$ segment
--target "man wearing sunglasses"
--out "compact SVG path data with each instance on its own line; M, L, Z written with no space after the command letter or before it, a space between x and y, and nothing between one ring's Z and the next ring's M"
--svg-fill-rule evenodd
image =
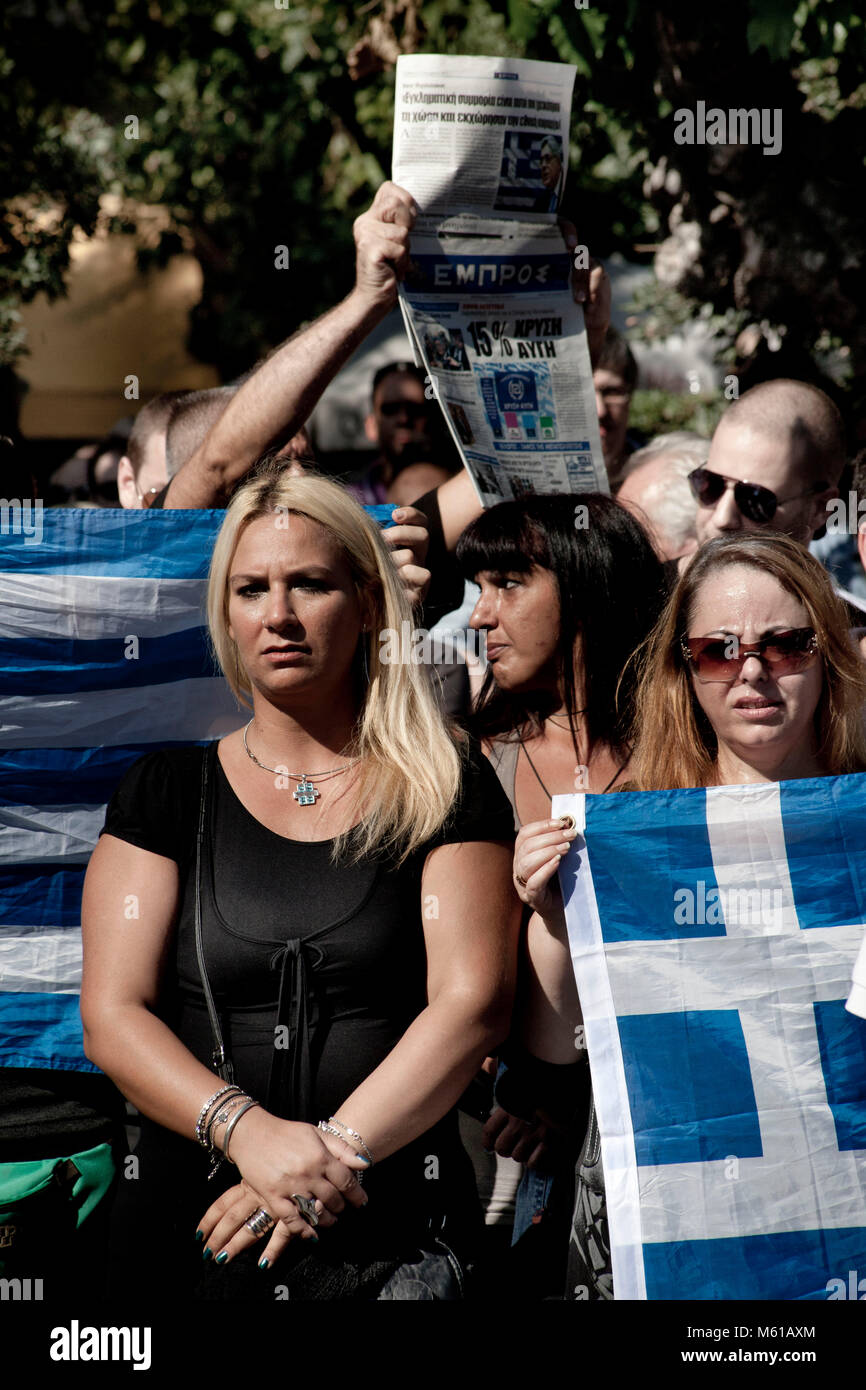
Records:
M827 519L829 501L838 495L838 485L845 462L845 437L841 416L829 397L812 385L784 379L755 386L729 408L714 433L706 466L694 471L689 480L698 503L697 532L699 545L713 538L743 530L772 528L808 545Z
M445 454L449 452L448 445L441 438L435 413L438 409L435 400L425 399L425 374L413 362L388 362L375 373L372 388L372 408L365 421L364 429L368 440L379 448L378 455L360 479L350 482L349 489L364 503L388 502L388 489L403 468L419 461L427 462L441 454L445 443Z

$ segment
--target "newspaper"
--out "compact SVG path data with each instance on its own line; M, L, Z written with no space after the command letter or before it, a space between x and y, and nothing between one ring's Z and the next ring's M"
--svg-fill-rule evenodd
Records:
M484 506L536 492L609 491L601 447L583 315L571 292L572 259L557 222L566 172L574 68L564 64L508 59L414 55L398 59L393 154L393 180L411 192L421 210L412 234L410 266L401 290L401 307L416 359L428 374L427 395L439 401L449 428Z

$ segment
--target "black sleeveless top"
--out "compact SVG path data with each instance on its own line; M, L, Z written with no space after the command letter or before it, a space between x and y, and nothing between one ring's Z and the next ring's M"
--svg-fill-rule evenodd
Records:
M298 842L281 837L258 822L239 801L210 745L209 811L202 864L202 923L205 964L238 1084L281 1118L314 1122L339 1111L340 1104L381 1063L426 1004L426 958L421 876L427 854L441 844L475 840L513 840L513 811L487 761L472 742L465 765L461 795L446 825L399 867L384 853L353 865L331 863L332 842ZM203 748L151 752L131 767L108 806L103 832L176 861L181 871L181 904L160 1014L195 1056L211 1067L212 1038L201 985L194 940L195 860ZM465 1206L472 1180L452 1112L424 1135L372 1169L364 1184L376 1209L377 1252L414 1234L443 1219L449 1205ZM353 1222L342 1219L322 1237L332 1247ZM206 1171L206 1154L190 1141L184 1150ZM237 1180L237 1170L230 1168L228 1182ZM218 1194L210 1187L205 1206Z

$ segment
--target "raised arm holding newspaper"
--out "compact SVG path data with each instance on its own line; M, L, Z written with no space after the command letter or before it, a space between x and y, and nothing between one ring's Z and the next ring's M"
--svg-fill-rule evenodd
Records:
M419 203L405 187L387 181L379 189L370 209L355 221L356 284L341 303L276 349L244 384L196 452L170 482L161 504L174 509L223 507L233 489L267 450L286 441L299 429L336 373L396 302L399 281L416 280L432 230L446 234L446 252L433 276L491 278L490 246L494 247L501 285L497 296L486 295L467 323L467 339L459 328L450 336L441 319L446 306L440 297L434 319L413 289L402 305L415 348L423 326L436 367L429 367L432 386L469 469L424 499L428 525L448 550L481 506L522 491L607 487L591 393L590 360L597 355L609 321L610 287L605 271L579 248L576 228L555 218L564 179L573 70L564 65L433 58L423 60L464 88L463 64L483 72L480 93L454 96L457 137L446 136L434 155L407 137L405 82L398 92L394 166L416 179L419 169L439 165L437 186L424 183L424 194L439 206L446 197L454 208L465 203L480 166L488 170L484 217L450 219L469 239L473 254L454 260L466 237L454 240L436 210L419 219ZM403 565L423 563L423 540L417 513L388 533L389 544L407 547ZM493 151L486 105L507 103L509 131L495 129ZM463 446L485 411L490 435L483 450ZM483 94L493 84L509 78L508 98ZM524 177L526 158L538 154L538 173ZM415 227L417 248L410 259L410 233ZM422 86L428 82L426 69L416 75ZM528 199L541 210L524 211ZM473 310L471 298L460 309Z
M231 490L269 448L292 437L304 423L327 385L371 330L384 318L396 301L397 283L408 266L409 236L418 208L408 192L387 181L379 188L371 208L354 222L356 249L356 284L348 296L331 310L276 349L242 387L194 455L171 480L165 502L167 508L203 508L224 506Z

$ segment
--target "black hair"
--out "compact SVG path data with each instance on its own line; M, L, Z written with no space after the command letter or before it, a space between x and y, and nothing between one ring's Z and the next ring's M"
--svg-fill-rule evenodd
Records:
M371 400L375 401L375 395L378 387L385 378L391 375L403 376L417 381L420 385L424 386L426 381L424 371L412 362L404 361L392 361L381 366L376 372L373 378L371 393Z
M633 392L637 383L638 369L636 360L627 342L613 327L609 326L606 332L598 358L595 364L596 369L604 369L621 376L629 393Z
M582 494L529 497L496 505L480 515L462 532L456 556L464 577L472 579L481 572L525 574L538 567L552 573L559 595L559 675L572 729L576 729L578 713L583 712L591 744L606 743L617 752L625 749L629 739L635 683L635 667L630 658L655 625L665 598L664 570L644 530L630 513L605 494ZM547 692L512 694L498 688L489 668L471 719L473 732L481 738L540 729L544 718L557 707ZM574 674L574 650L578 636L582 637L583 673L583 711L578 711Z

